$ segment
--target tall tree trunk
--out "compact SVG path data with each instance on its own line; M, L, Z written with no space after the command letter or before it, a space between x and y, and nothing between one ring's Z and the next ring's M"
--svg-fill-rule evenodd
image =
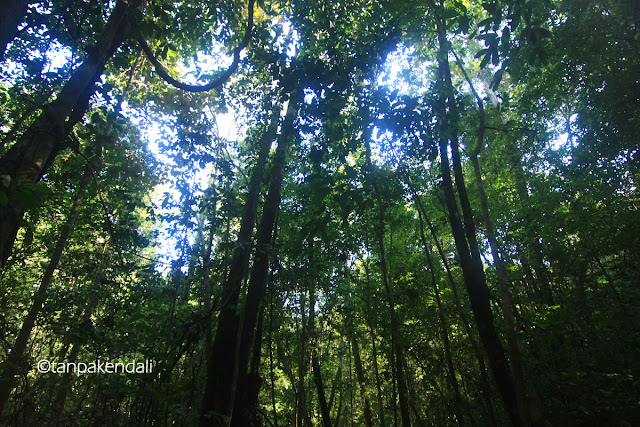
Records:
M32 331L35 325L36 319L46 300L47 292L67 241L72 231L87 187L91 179L91 173L86 169L80 183L76 197L65 224L62 229L49 263L45 271L38 289L35 294L33 304L25 317L13 348L2 365L2 376L0 380L0 415L16 383L16 375L21 371L22 359Z
M365 377L359 346L354 328L353 319L351 313L347 313L347 332L349 336L354 357L354 360L357 378L359 385L361 397L363 404L363 412L365 424L368 427L373 427L373 415L369 398L367 392Z
M343 352L344 348L344 342L342 339L340 342L338 351L340 355L340 359L338 365L338 369L336 370L336 374L332 383L332 385L328 405L330 411L333 407L334 400L337 392L339 394L339 385L341 386L342 371L344 362L344 356ZM338 423L336 420L335 424L338 425Z
M376 335L374 329L371 308L370 292L367 292L367 305L368 309L367 318L367 322L372 345L372 356L374 371L376 382L376 386L378 406L379 422L381 427L386 427L385 418L384 403L383 399L381 382L379 372L376 339ZM371 289L369 269L368 262L364 262L367 285L368 289Z
M249 253L247 248L239 248L237 260L235 253L228 282L223 290L223 307L219 316L218 327L208 363L207 382L203 406L202 425L226 425L231 419L234 413L235 401L239 402L238 411L246 414L246 401L244 396L250 346L253 340L259 308L265 293L268 274L269 257L273 230L281 196L281 188L288 149L291 142L298 105L297 92L290 94L289 104L280 135L272 169L270 186L263 208L263 212L257 235L256 253L250 279L242 319L236 313L236 305L238 301L242 279L246 274ZM248 248L256 213L259 189L258 185L252 198L248 198L245 214L241 228L242 241ZM270 128L275 133L281 107L275 107ZM206 417L205 413L213 410L216 417ZM240 423L247 422L245 415L240 415ZM269 145L260 149L269 148L273 137L269 137ZM242 232L246 224L246 235ZM263 162L261 175L265 167Z
M490 393L490 387L484 357L473 334L470 322L463 309L462 302L457 289L457 285L454 278L448 261L438 237L434 226L430 219L426 215L423 208L423 220L426 220L431 235L448 278L454 298L455 306L458 314L461 319L478 364L482 386L482 392L486 405L488 418L491 423L495 425L495 417L492 400Z
M247 425L251 427L257 427L262 425L258 411L259 401L259 394L263 381L260 375L261 357L261 353L263 337L263 327L265 306L261 305L257 323L254 343L252 352L252 356L250 370L247 377L246 393L246 407Z
M269 311L269 335L268 339L269 345L269 367L271 387L271 392L273 415L274 421L273 423L274 427L278 427L278 418L276 402L275 389L275 378L273 358L273 328L274 312L273 308L274 304L273 301L274 293L273 291L270 292Z
M453 359L448 334L449 326L446 318L441 300L439 287L437 282L437 278L434 264L431 255L431 250L428 246L424 231L423 209L417 195L414 195L417 204L420 227L420 235L424 249L425 255L431 275L431 280L438 309L438 314L442 338L445 351L445 357L448 369L448 379L451 387L454 393L455 401L455 411L457 412L461 403L461 397L453 363Z
M269 150L276 134L283 102L279 98L273 107L269 125L260 138L258 145L258 156L257 163L252 176L240 228L227 279L223 286L221 298L221 310L218 317L218 325L212 347L208 350L207 363L207 379L201 415L201 425L221 425L225 424L223 416L230 417L232 396L229 392L233 381L233 372L227 368L235 365L235 353L238 330L236 326L238 321L236 307L239 298L242 282L247 272L253 232L257 214L258 200Z
M280 134L271 172L270 186L264 202L261 219L257 233L256 249L245 301L243 313L240 324L239 358L237 370L238 372L235 410L233 412L234 417L240 417L236 422L234 418L234 425L245 425L244 413L246 413L247 399L245 394L247 377L248 358L250 353L250 346L254 339L256 326L256 320L266 292L270 258L275 225L280 205L282 185L289 149L295 139L295 130L294 123L297 116L300 101L298 91L294 90L290 95L289 102Z
M300 313L300 340L299 338L300 348L298 362L298 371L296 393L295 426L300 427L306 426L307 411L306 406L306 390L305 386L308 363L307 350L308 339L307 332L307 324L305 312L306 308L305 295L301 292L299 297Z
M62 147L67 136L74 126L83 116L88 106L88 101L94 90L94 84L100 78L107 62L113 55L122 42L132 23L128 13L130 5L123 1L118 1L97 43L80 66L75 69L55 100L44 107L41 114L23 135L0 160L0 190L6 194L9 203L0 205L0 270L4 267L11 253L25 208L19 200L28 191L26 185L38 182Z
M478 157L484 145L485 123L484 103L477 92L462 62L456 53L452 50L458 65L471 89L478 105L479 123L476 147L470 152L470 159L473 167L476 185L478 192L482 214L499 285L507 343L511 360L511 365L513 369L517 403L521 421L524 426L541 426L545 424L540 409L540 405L537 399L537 392L532 391L531 406L528 402L527 392L521 355L516 336L516 330L513 313L511 295L509 289L509 281L507 272L488 207L488 200L485 189Z
M371 159L371 151L369 142L369 138L365 138L366 159L370 177L378 205L378 212L377 237L380 254L380 260L383 280L389 306L391 322L392 345L395 362L395 368L398 386L398 394L400 405L401 417L403 426L407 427L411 425L409 408L409 400L407 384L404 369L405 364L401 340L399 321L396 313L392 287L388 272L388 267L385 253L384 240L384 231L385 227L384 216L384 207L382 201L382 197L377 183L377 179L373 174L373 167ZM368 126L368 122L364 123Z
M474 316L479 330L480 337L488 357L491 368L507 412L514 425L521 425L515 393L515 389L508 362L494 326L489 293L475 233L475 226L463 176L458 143L456 108L448 58L449 50L449 43L446 36L446 26L443 20L437 17L439 49L437 56L439 99L437 109L439 133L439 142L443 188L453 234ZM449 151L450 147L455 177L455 183L463 214L464 224L461 220L452 181L449 160Z
M553 296L548 271L544 261L542 244L540 238L540 234L536 224L535 213L530 201L529 191L527 187L527 182L522 162L521 154L515 143L512 142L510 147L513 176L517 193L523 212L522 218L526 233L525 256L526 258L525 263L529 268L533 267L536 281L535 285L544 304L553 305Z
M102 257L98 271L94 278L88 304L84 312L81 320L81 324L87 324L90 320L98 303L99 299L97 293L103 277L104 263L108 246L108 239L104 244L102 251ZM66 414L64 409L67 397L74 379L73 373L67 373L63 379L61 386L56 394L54 406L56 424L60 424ZM81 348L77 343L75 343L67 360L68 363L75 363L79 354ZM62 356L59 360L65 360Z
M203 305L205 317L208 320L212 310L211 293L211 260L215 230L214 226L217 214L217 191L215 187L215 181L210 185L214 186L212 189L213 193L212 198L211 211L209 214L209 221L210 229L205 242L204 218L202 218L198 225L198 232L200 240L202 243L202 272L203 278L202 282L203 292ZM205 348L210 348L212 341L211 321L207 321L204 327L205 341ZM217 173L217 162L213 169L212 174L214 177ZM185 286L185 293L188 300L188 287Z
M317 347L318 336L315 325L315 289L314 278L310 277L309 298L309 335L311 350L311 357L314 380L316 387L322 420L323 427L331 427L330 411L327 403L324 385L321 370ZM309 240L309 248L310 252L309 261L309 269L313 272L313 235Z

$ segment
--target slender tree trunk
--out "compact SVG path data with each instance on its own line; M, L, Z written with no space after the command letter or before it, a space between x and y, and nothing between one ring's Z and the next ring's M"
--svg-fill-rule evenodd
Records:
M523 426L541 426L545 424L542 418L542 412L538 409L540 405L537 399L537 393L532 390L531 397L534 401L529 405L521 355L516 336L516 328L514 320L511 295L509 289L509 283L506 269L500 253L496 236L489 213L487 199L482 180L480 168L477 156L473 155L471 159L474 169L486 230L497 275L501 298L504 324L514 377L514 382L519 413Z
M259 393L263 380L260 376L261 355L262 343L263 339L264 305L261 305L257 323L253 348L250 371L247 376L246 395L246 412L248 420L247 425L252 427L256 427L262 424L258 411L259 401Z
M530 197L524 172L520 152L515 143L511 143L511 151L512 167L516 190L523 213L523 223L525 224L526 242L525 257L526 255L526 264L533 268L536 281L535 285L539 292L543 303L549 305L553 305L553 296L550 284L549 273L545 264L544 265L543 249L539 234L534 217L535 213L530 203Z
M306 411L306 396L305 385L308 362L306 352L307 354L307 347L308 339L306 331L306 318L305 314L306 306L304 295L304 293L300 293L299 301L301 317L300 322L300 350L298 360L298 371L296 393L296 410L295 427L302 427L305 425Z
M441 300L439 287L438 286L435 267L431 255L431 250L428 246L424 231L423 209L417 195L414 194L418 208L418 212L420 227L420 234L431 276L431 280L438 309L438 313L441 332L441 336L445 350L445 357L447 362L448 372L448 379L455 396L455 410L458 411L461 401L461 397L453 363L453 359L448 335L449 325L446 318Z
M0 206L0 269L4 267L11 253L17 233L25 208L17 199L27 191L25 185L37 183L54 159L72 128L83 116L88 106L88 101L94 90L94 84L101 76L107 62L119 47L132 22L128 12L130 6L125 1L118 1L97 43L85 60L72 74L54 101L43 108L43 112L0 160L0 190L6 194L9 203Z
M32 331L35 325L36 319L46 300L47 292L67 241L72 231L87 187L91 178L91 173L86 169L79 186L77 194L66 222L62 229L49 263L34 297L34 301L24 320L12 350L2 365L2 376L0 380L0 415L3 410L16 383L16 375L21 371L22 359Z
M249 350L255 334L256 320L266 292L270 257L275 224L280 205L282 184L287 160L288 151L295 138L295 132L294 123L297 116L299 104L298 93L295 89L290 95L289 103L280 134L274 158L269 189L264 202L260 224L258 228L256 249L240 326L241 338L238 344L240 357L238 367L239 376L237 380L236 404L237 410L233 411L234 417L243 417L234 422L234 425L244 425L244 418L242 414L246 413L246 379Z
M478 105L479 125L476 147L470 152L470 158L474 171L475 180L487 236L498 280L501 297L504 323L513 372L517 403L521 421L524 426L541 426L545 424L539 409L540 405L537 401L537 391L532 393L533 404L529 407L520 350L517 342L511 295L509 289L509 281L507 271L502 256L489 210L487 197L482 177L478 156L484 145L484 134L485 120L484 105L462 63L456 53L452 50L458 65L471 89Z
M363 404L363 412L365 424L368 427L373 427L373 415L367 391L363 366L359 347L354 328L352 315L348 312L347 317L347 329L354 357L354 360L357 378L359 384L361 397Z
M232 259L229 274L223 287L221 299L221 310L218 317L218 326L213 343L209 350L207 359L207 379L200 421L201 425L226 425L226 417L230 417L233 397L230 392L234 378L234 371L229 368L235 366L235 353L238 330L237 304L243 280L247 273L253 230L257 214L258 200L266 163L271 144L275 138L282 106L279 99L273 107L269 125L260 138L258 145L258 159L252 177L235 249Z
M368 310L367 317L367 321L372 344L372 357L375 377L376 379L376 386L378 406L379 422L381 427L385 427L384 405L381 382L379 372L376 339L376 335L373 326L373 322L371 308L370 292L367 292L367 304ZM370 278L368 264L366 261L364 264L368 289L371 289Z
M209 216L209 221L210 229L205 243L204 220L199 225L198 230L202 246L202 271L203 279L202 283L203 289L203 305L205 317L208 319L212 311L211 292L211 260L213 244L213 240L215 232L214 226L217 214L217 191L215 188L215 183L213 183L212 207ZM207 321L204 328L205 340L205 348L210 348L212 341L212 337L211 322ZM212 175L215 176L217 172L217 163L212 171ZM188 299L188 288L185 287L186 299Z
M274 292L272 291L270 292L269 315L269 336L268 340L269 344L269 365L271 388L271 393L273 413L274 422L273 423L274 427L278 427L278 417L276 404L275 387L275 376L273 358L273 328L274 312L273 307L274 305L273 300Z
M423 209L424 220L426 220L429 230L439 255L441 261L446 271L448 280L450 284L454 299L456 310L463 324L478 364L482 386L482 392L487 408L487 414L491 423L495 425L495 415L493 409L492 399L490 395L490 387L484 357L473 334L470 322L465 313L462 304L457 288L457 286L447 259L432 222L425 214Z
M311 278L309 293L309 330L311 349L311 357L313 374L322 418L322 425L325 427L331 427L331 422L329 408L327 403L324 385L322 377L320 363L317 348L318 335L315 326L315 288L313 278ZM310 238L310 249L311 253L309 260L310 269L313 270L313 237Z
M392 287L388 273L388 267L385 253L384 242L384 207L382 203L382 199L376 179L373 175L373 168L371 160L371 151L368 138L365 138L365 145L368 169L378 204L378 243L380 254L380 259L382 274L388 302L391 320L392 345L395 362L395 368L398 386L398 395L400 403L401 418L403 426L407 427L411 425L409 407L408 390L404 370L405 363L401 341L399 321L396 314Z
M474 316L478 327L482 343L487 353L490 365L505 407L514 425L521 425L515 395L515 389L508 362L494 326L489 293L475 233L475 226L464 180L458 144L456 108L448 59L449 43L446 37L446 27L444 22L438 18L438 30L439 50L437 55L438 69L439 102L437 108L439 123L441 171L443 179L443 188L453 234ZM455 177L455 183L463 214L464 224L460 218L451 176L448 151L450 147Z
M330 411L333 407L334 400L337 392L339 394L339 386L341 386L342 371L344 362L343 350L344 348L344 341L341 340L339 347L340 360L338 364L338 368L332 384L328 405ZM338 421L336 421L334 425L338 425Z
M57 393L54 406L56 423L60 424L60 420L64 419L65 413L64 409L67 397L74 379L72 373L66 373L62 383ZM98 302L98 297L96 293L103 277L103 262L101 264L93 282L92 291L89 297L89 302L84 312L81 320L81 324L88 324ZM66 362L75 363L80 351L80 347L76 342L73 347ZM104 261L108 244L106 241L102 251L102 262ZM65 360L62 356L59 360Z

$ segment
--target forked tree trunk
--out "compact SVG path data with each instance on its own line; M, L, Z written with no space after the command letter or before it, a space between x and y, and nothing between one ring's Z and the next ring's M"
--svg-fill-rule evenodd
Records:
M256 250L250 277L240 326L239 357L237 370L238 374L235 408L233 412L233 425L244 426L246 422L245 414L248 403L246 394L248 361L251 345L256 334L256 320L266 292L269 273L269 264L275 226L280 204L283 179L289 150L295 138L295 129L294 124L297 114L299 105L298 92L294 90L290 95L289 102L279 137L271 171L270 186L264 202L261 219L257 233Z
M230 388L233 382L233 372L227 368L235 365L235 353L237 337L237 321L236 306L239 298L242 282L247 273L252 237L257 214L259 192L261 187L268 155L272 143L276 136L282 105L279 98L272 110L269 126L260 137L258 144L258 159L252 176L238 236L236 248L233 254L229 272L227 279L223 286L221 298L221 310L218 316L218 325L212 347L208 349L207 362L207 379L200 421L201 425L224 425L224 415L231 416L231 397Z
M444 21L437 17L439 49L437 56L438 72L439 101L436 107L438 118L441 171L443 179L443 189L451 226L475 320L478 326L480 337L488 357L491 368L507 412L513 425L521 425L514 384L508 362L494 326L489 294L479 249L475 233L475 225L464 181L458 143L456 108L448 58L449 50L449 43L446 37L446 27ZM449 149L450 147L455 177L455 183L463 214L464 224L460 217L455 194L449 161Z

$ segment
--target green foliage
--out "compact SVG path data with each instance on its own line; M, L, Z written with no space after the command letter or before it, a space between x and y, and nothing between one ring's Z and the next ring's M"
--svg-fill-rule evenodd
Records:
M633 425L640 422L639 309L640 229L638 198L640 124L638 7L633 1L522 0L415 2L371 1L256 1L253 36L234 75L223 87L208 93L188 93L168 86L138 52L137 38L144 37L171 74L193 81L208 80L246 33L247 2L172 2L159 0L131 12L137 22L98 79L88 112L57 147L57 155L40 181L14 190L1 176L0 207L18 203L26 209L10 259L0 274L0 370L14 346L77 194L82 173L92 174L81 208L36 320L14 389L0 419L5 424L162 424L193 425L199 423L207 373L207 354L217 328L234 251L246 243L237 241L259 150L276 102L295 89L304 96L294 126L273 241L264 249L249 243L249 272L261 250L269 254L270 273L262 308L262 344L249 366L262 378L257 410L265 425L320 425L323 421L310 354L316 350L332 425L365 425L364 400L370 401L374 425L401 424L390 304L399 318L398 337L405 356L403 371L409 383L412 422L418 425L507 425L509 420L483 354L444 200L439 142L459 134L462 163L497 329L506 348L507 336L495 262L492 256L470 156L476 147L490 215L509 279L517 341L522 355L526 388L538 392L547 425ZM0 154L3 160L98 42L114 2L44 2L31 5L0 66ZM73 362L98 360L154 359L154 372L140 375L60 375L39 373L35 366L40 359ZM448 45L453 97L445 124L439 112L445 102L437 68L439 31ZM261 213L274 164L275 137L256 204ZM225 134L218 119L229 112L236 117L236 132ZM353 339L358 345L365 381L357 379ZM241 314L248 284L245 276L236 309ZM470 83L482 102L484 127L480 129L480 111ZM384 282L386 273L391 287L391 302Z

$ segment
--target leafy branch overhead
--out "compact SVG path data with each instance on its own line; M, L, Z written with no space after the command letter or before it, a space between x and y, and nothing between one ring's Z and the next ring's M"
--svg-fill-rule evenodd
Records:
M233 50L233 62L227 69L218 76L207 83L202 85L194 85L181 82L172 77L162 64L158 60L146 42L143 38L139 38L138 42L146 56L153 65L158 75L167 83L179 89L191 92L205 92L217 88L225 83L233 74L237 70L240 60L240 54L248 45L252 37L255 0L248 0L248 13L247 24L244 35L240 43Z

